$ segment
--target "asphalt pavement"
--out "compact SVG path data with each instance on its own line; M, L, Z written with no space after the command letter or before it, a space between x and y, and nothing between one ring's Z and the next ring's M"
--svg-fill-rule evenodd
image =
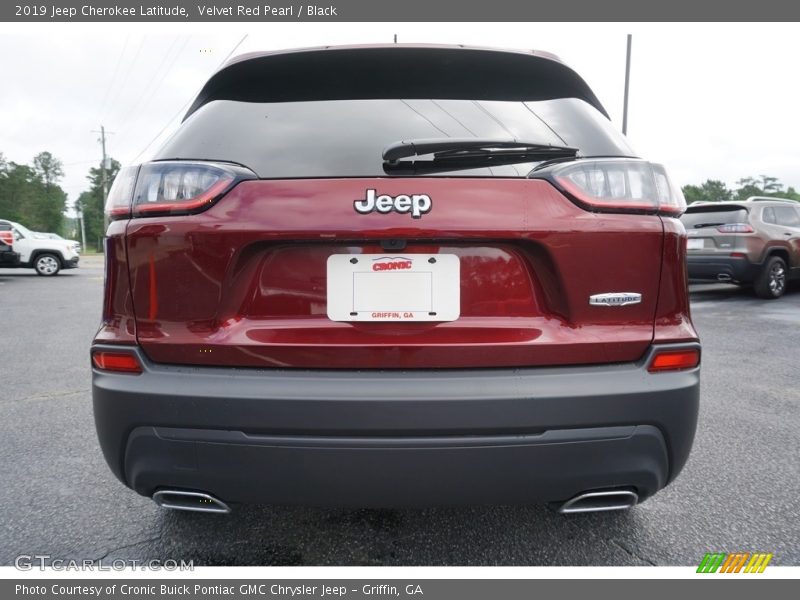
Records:
M690 460L675 483L629 512L563 516L544 506L358 510L270 506L237 507L231 515L206 515L165 511L121 485L104 464L95 435L91 404L88 347L99 322L103 279L102 259L86 256L80 268L46 279L29 270L0 270L0 507L0 565L11 565L20 554L45 554L63 560L160 559L193 560L196 565L694 565L708 552L773 552L776 565L800 565L800 286L792 286L784 299L762 301L746 290L726 285L692 286L693 316L703 342L702 403L698 433Z

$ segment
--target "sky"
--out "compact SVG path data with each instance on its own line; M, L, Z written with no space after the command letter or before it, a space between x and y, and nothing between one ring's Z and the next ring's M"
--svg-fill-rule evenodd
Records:
M800 190L800 81L796 69L800 53L797 42L800 24L787 24L425 23L102 24L86 23L0 24L0 54L3 58L0 88L0 151L9 162L30 163L34 155L47 149L63 162L65 174L62 184L72 203L88 186L86 175L100 160L99 128L106 127L108 154L126 165L145 160L176 128L191 101L207 79L228 56L251 51L326 45L391 42L395 33L401 43L446 43L539 50L555 53L584 78L602 102L618 130L622 122L626 34L633 34L628 139L641 157L665 164L679 186L717 178L732 187L741 177L769 175Z

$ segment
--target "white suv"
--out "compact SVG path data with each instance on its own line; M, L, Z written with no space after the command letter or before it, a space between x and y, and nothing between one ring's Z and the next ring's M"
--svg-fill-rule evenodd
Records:
M15 264L2 265L6 268L33 268L41 276L54 276L62 269L77 268L79 261L79 253L72 241L45 238L15 222L0 219L0 223L10 225L14 235L14 251L19 253L19 261Z

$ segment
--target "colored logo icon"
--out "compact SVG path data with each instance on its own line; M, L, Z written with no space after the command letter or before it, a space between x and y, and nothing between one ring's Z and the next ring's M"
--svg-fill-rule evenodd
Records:
M701 573L763 573L773 556L773 553L752 553L744 552L742 553L706 553L699 565L696 572Z

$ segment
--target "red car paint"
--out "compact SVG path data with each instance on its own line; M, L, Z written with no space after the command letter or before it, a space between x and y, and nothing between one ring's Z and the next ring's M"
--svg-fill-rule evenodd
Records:
M253 367L377 369L540 366L638 361L653 342L696 341L689 315L684 261L686 236L678 220L653 215L593 213L578 207L546 181L526 179L410 178L371 178L367 179L258 180L242 182L206 211L196 215L143 218L113 222L109 228L107 285L103 324L96 342L140 345L151 360L161 363ZM325 262L332 253L381 253L381 240L407 239L403 253L456 253L461 259L461 318L443 323L341 323L327 318ZM399 212L356 214L352 204L370 188L393 196L421 191L432 198L432 210L417 220ZM635 291L642 294L641 304L617 308L588 305L589 295L613 291Z

